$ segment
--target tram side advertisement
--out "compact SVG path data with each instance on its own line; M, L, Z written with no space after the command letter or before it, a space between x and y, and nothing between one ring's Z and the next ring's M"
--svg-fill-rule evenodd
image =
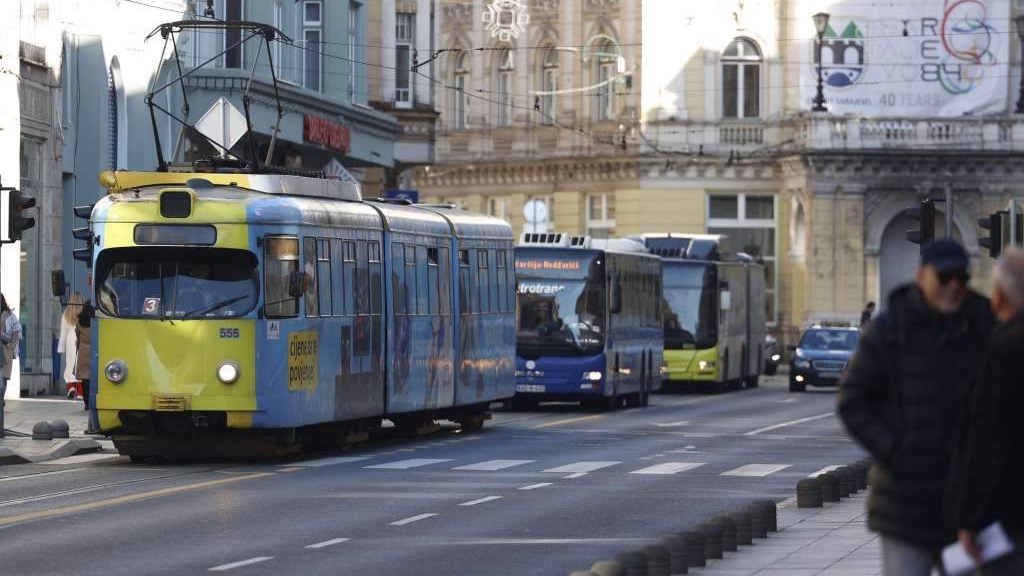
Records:
M318 382L318 331L300 331L289 334L288 343L288 388L290 392L305 390L311 391L316 389Z

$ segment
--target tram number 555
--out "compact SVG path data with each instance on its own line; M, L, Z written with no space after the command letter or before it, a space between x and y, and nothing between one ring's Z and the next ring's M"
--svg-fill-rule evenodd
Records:
M240 336L240 332L239 328L221 328L219 331L219 335L221 339L238 339Z

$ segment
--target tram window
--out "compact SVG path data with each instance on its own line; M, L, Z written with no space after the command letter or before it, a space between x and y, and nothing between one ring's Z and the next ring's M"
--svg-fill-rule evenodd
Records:
M426 246L415 246L416 260L415 272L417 289L415 293L417 304L417 314L424 315L430 314L431 305L429 303L429 284L428 280Z
M355 241L347 240L342 242L343 248L343 265L344 271L342 301L343 299L343 309L345 315L353 315L355 310L354 299L354 295L356 283L356 245Z
M266 297L265 316L270 317L292 317L298 315L298 299L290 297L288 293L289 280L291 273L298 270L298 257L299 247L297 238L267 237L264 242L264 278Z
M305 312L307 317L314 317L319 316L318 284L316 276L316 239L308 237L304 238L303 255L303 271L307 276L308 282L305 300Z
M343 316L348 313L346 306L346 297L348 292L345 288L345 267L343 261L333 261L331 268L331 289L333 297L333 305L332 310L334 316ZM332 257L336 259L340 257L343 253L343 242L339 239L330 239L330 252Z
M371 314L379 314L381 311L381 262L380 243L371 240L368 244L369 255L370 297Z
M392 248L392 280L393 292L392 296L394 311L394 315L407 315L406 296L404 253L402 244L394 244Z
M427 313L431 315L437 315L440 309L439 294L439 279L438 248L426 248L427 262L426 268L427 302Z
M366 241L362 240L357 242L356 257L356 273L354 293L355 311L356 315L366 315L370 313L370 302L368 272L368 250Z
M507 308L508 296L505 289L507 264L506 252L500 249L495 251L496 271L496 277L495 288L497 295L498 304L496 308L496 312L505 312Z
M469 254L468 250L459 250L459 292L460 314L472 313L473 309L471 296L473 292L471 284Z
M484 313L491 311L490 294L488 267L488 255L486 250L477 250L477 280L479 303L477 310Z
M327 239L317 239L317 277L321 280L318 293L319 295L319 306L322 316L328 316L337 315L337 312L333 310L333 295L331 277L331 258L330 241Z
M405 245L404 248L405 259L404 264L404 271L406 291L405 293L407 310L409 315L415 315L419 313L417 306L417 299L418 291L416 269L416 247L412 245Z
M439 287L440 309L440 313L446 316L451 313L451 292L450 288L449 257L449 250L446 248L441 248L439 252L439 276L440 282Z

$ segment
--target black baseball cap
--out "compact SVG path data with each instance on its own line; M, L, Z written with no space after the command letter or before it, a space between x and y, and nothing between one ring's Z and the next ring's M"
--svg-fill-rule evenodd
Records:
M923 248L921 254L921 266L934 266L938 272L956 272L960 271L967 272L969 268L969 257L964 248L958 243L949 239L939 239L928 242Z

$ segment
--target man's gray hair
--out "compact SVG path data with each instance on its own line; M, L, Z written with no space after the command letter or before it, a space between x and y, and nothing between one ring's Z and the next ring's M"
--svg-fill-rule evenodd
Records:
M1024 312L1024 249L1013 247L1006 247L996 264L994 278L994 286L1000 290L1012 306Z

